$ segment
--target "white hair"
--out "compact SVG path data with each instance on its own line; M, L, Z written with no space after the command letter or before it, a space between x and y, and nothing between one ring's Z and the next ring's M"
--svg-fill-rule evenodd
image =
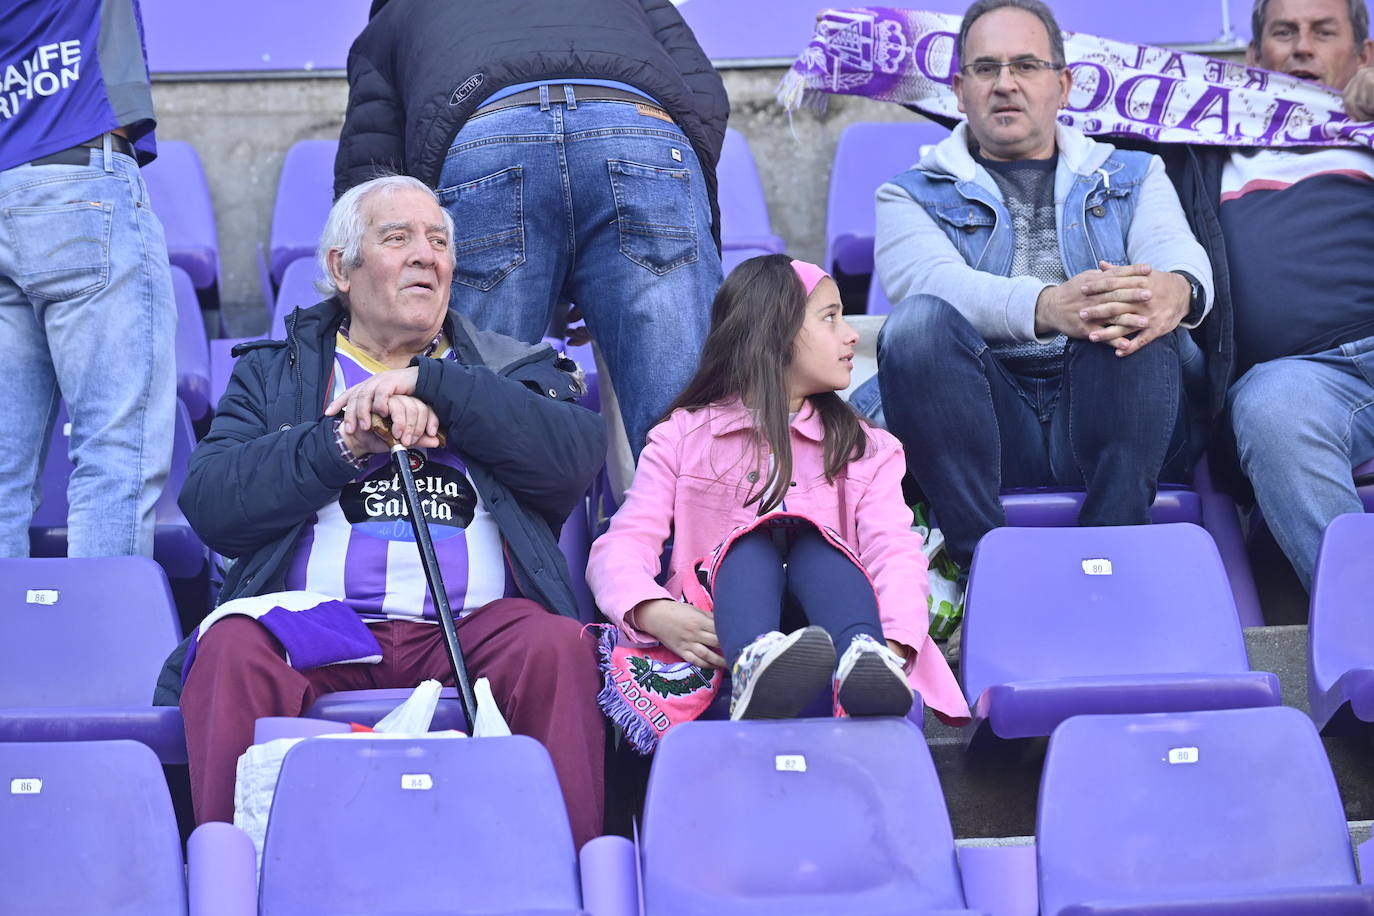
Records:
M414 177L401 175L384 175L355 186L341 195L330 210L317 251L317 261L322 279L316 281L316 289L326 297L340 295L330 270L329 257L334 250L341 252L343 265L346 270L358 267L362 262L362 242L368 228L362 212L362 206L365 199L374 193L387 194L406 189L423 191L440 207L450 244L446 250L451 262L456 262L453 242L455 229L452 217L440 203L433 189Z

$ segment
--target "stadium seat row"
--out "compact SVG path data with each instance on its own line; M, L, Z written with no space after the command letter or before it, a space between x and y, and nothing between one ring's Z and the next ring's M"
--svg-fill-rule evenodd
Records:
M688 723L666 735L653 764L640 836L597 838L576 853L552 764L539 743L523 737L436 740L315 737L296 743L284 756L258 868L253 841L228 823L204 824L191 835L184 873L175 818L156 756L136 742L0 743L0 770L11 775L10 792L0 797L0 878L14 912L181 914L220 916L341 913L564 914L671 916L682 914L990 914L996 916L1347 914L1374 912L1374 888L1358 881L1341 800L1316 728L1296 709L1266 708L1158 715L1078 716L1057 727L1048 745L1033 845L956 847L930 751L913 725L898 719ZM1370 844L1358 850L1370 876Z
M1250 670L1242 630L1215 546L1204 530L1179 523L1121 528L995 529L976 551L969 581L961 677L975 716L966 733L971 744L1048 735L1067 718L1085 714L1159 713L1278 705L1279 679L1271 673ZM177 710L149 707L152 677L182 633L161 566L142 558L66 559L0 559L0 741L126 737L146 742L168 763L185 761ZM1309 696L1318 725L1338 727L1374 720L1374 636L1359 598L1374 585L1374 570L1360 559L1374 551L1374 515L1339 518L1324 543L1313 594ZM307 715L339 721L376 722L405 691L339 694L321 699ZM462 722L455 702L447 701L439 727ZM573 562L585 557L585 538L571 550ZM567 529L586 533L585 521Z

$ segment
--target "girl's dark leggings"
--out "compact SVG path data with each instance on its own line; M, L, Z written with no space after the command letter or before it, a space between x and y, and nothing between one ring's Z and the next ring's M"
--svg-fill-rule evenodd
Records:
M772 630L788 631L797 627L783 624L785 602L789 596L805 617L804 624L820 625L830 634L840 656L856 634L864 633L883 644L875 593L864 572L812 528L780 529L763 527L739 537L731 546L717 569L713 596L715 629L727 664L732 667L742 649L759 636Z

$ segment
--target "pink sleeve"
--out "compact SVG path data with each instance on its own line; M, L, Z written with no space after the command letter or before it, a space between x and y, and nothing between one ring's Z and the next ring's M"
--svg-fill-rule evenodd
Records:
M877 591L881 621L885 637L916 649L922 647L928 628L928 586L927 562L922 550L922 538L912 529L913 516L903 497L901 482L906 470L904 453L900 444L888 434L876 430L871 440L876 452L870 460L877 464L872 479L854 505L856 528L856 547Z
M901 482L907 468L901 444L889 434L877 429L874 433L877 467L870 483L854 506L859 555L876 586L883 636L916 650L905 665L909 681L921 694L923 701L947 724L960 725L970 716L967 703L941 652L928 635L928 572L920 535L912 530L913 516L902 493Z
M625 615L643 600L676 598L655 581L660 572L663 547L671 531L678 474L678 449L680 435L675 418L670 418L650 431L624 502L613 516L608 531L593 543L589 555L586 578L597 605L606 616L618 625L628 639L638 644L656 642L651 635L627 625Z

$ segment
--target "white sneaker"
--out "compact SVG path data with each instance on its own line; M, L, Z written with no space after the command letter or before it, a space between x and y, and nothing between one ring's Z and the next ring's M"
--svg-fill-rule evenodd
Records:
M731 720L793 718L829 683L835 664L835 649L829 634L821 627L809 626L786 635L776 631L764 634L742 650L732 670Z
M837 704L850 716L907 716L914 702L914 694L908 683L901 658L891 650L864 633L854 638L840 660L836 674L835 691Z

